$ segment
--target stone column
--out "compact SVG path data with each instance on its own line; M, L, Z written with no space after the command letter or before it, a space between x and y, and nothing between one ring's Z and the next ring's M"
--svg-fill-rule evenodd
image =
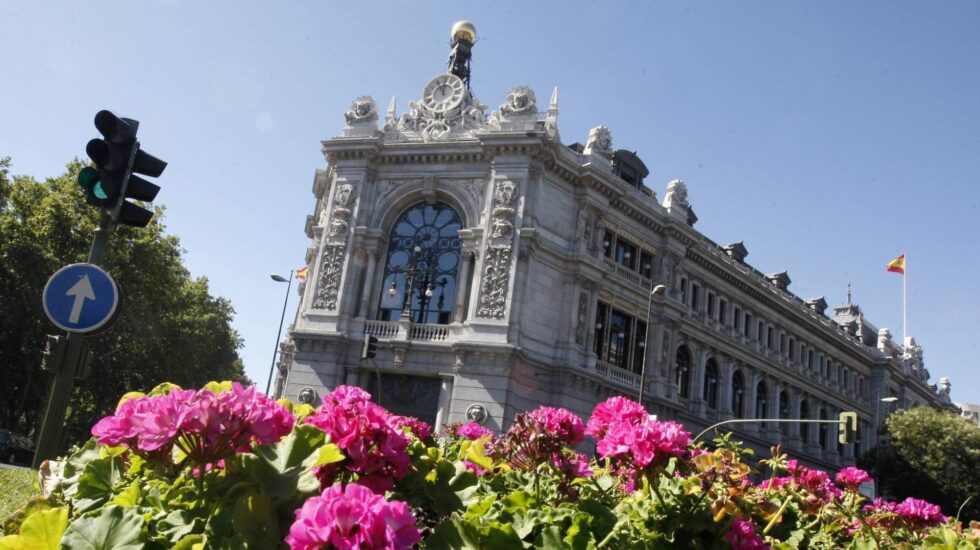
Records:
M733 360L726 358L722 358L718 363L718 416L720 420L727 420L735 415L732 410L732 373L736 371L732 366Z
M469 287L468 283L470 275L472 260L474 254L473 250L465 249L461 251L460 258L461 263L456 284L456 292L452 322L460 324L463 320L465 309L465 304Z
M434 427L436 435L442 433L442 426L449 421L450 410L455 376L447 373L440 373L441 382L439 400Z
M706 409L706 403L703 396L705 373L705 365L709 351L707 348L701 345L696 345L694 350L692 350L693 362L690 383L691 410L696 416L704 418ZM689 342L689 347L691 346L691 342Z
M798 450L802 450L802 439L800 435L801 431L807 425L794 423L790 425L788 446L793 449ZM802 397L797 391L790 391L790 417L794 419L800 419Z
M372 293L377 260L377 253L373 250L367 250L368 262L363 274L364 274L363 285L360 303L357 315L357 318L366 319L372 316L369 313L370 301Z
M748 371L743 371L743 376L746 383L745 394L743 398L746 418L757 418L756 414L757 408L756 404L757 396L758 383L760 379L759 375L754 372ZM745 423L746 431L754 433L759 432L759 424L755 423Z
M780 401L779 397L782 389L782 384L774 379L767 382L769 392L767 410L767 416L770 418L780 418ZM782 428L781 423L769 423L768 430L770 436L773 441L782 441Z

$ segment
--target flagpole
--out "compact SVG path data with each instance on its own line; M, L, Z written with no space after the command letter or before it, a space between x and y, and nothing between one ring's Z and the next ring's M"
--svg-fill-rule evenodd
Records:
M908 302L907 281L908 261L908 257L907 253L904 253L903 286L903 343L902 341L903 348L907 345L908 331Z

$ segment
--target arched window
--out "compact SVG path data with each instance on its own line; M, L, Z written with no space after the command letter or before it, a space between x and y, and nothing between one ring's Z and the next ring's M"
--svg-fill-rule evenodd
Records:
M806 400L802 400L800 407L800 420L810 420L810 413L808 404ZM810 436L810 424L802 423L800 426L800 434L803 442L809 442Z
M760 381L757 386L756 393L755 414L755 418L763 419L768 417L767 387L765 383Z
M733 415L737 418L741 418L744 414L744 401L745 385L743 376L740 371L736 371L733 375L732 382L732 409Z
M397 321L406 303L406 288L410 304L409 309L412 322L446 324L451 320L456 294L461 244L458 233L462 226L461 217L451 206L440 202L429 204L422 202L410 207L399 216L390 233L379 310L379 320Z
M708 408L713 409L717 408L718 395L718 367L716 362L713 358L708 360L706 364L703 391L703 399L706 401Z
M691 361L690 353L686 346L681 346L677 351L675 365L675 380L679 397L685 398L689 398L689 385Z

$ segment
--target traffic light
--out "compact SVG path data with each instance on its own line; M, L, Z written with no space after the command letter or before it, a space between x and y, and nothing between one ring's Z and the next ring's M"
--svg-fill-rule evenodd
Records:
M855 441L857 429L857 412L841 412L839 416L839 434L838 441L842 444L852 443Z
M378 338L367 334L365 334L362 348L361 359L375 358L378 344Z
M152 218L152 211L130 203L126 199L150 202L154 199L160 187L133 174L141 174L153 177L161 175L167 163L141 150L136 135L140 123L136 120L118 117L105 109L95 115L95 126L104 138L90 140L85 149L95 166L83 168L78 177L78 182L85 193L87 202L92 205L113 210L113 221L137 227L145 227Z
M41 365L42 370L59 373L64 357L66 340L63 336L57 335L46 335L46 349L42 352Z

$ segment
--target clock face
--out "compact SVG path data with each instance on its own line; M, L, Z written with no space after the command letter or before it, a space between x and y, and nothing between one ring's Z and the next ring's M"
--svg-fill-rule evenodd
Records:
M465 91L465 87L461 79L454 75L450 74L445 74L434 78L426 87L423 93L423 102L426 107L431 110L438 113L444 113L458 106L462 101Z

